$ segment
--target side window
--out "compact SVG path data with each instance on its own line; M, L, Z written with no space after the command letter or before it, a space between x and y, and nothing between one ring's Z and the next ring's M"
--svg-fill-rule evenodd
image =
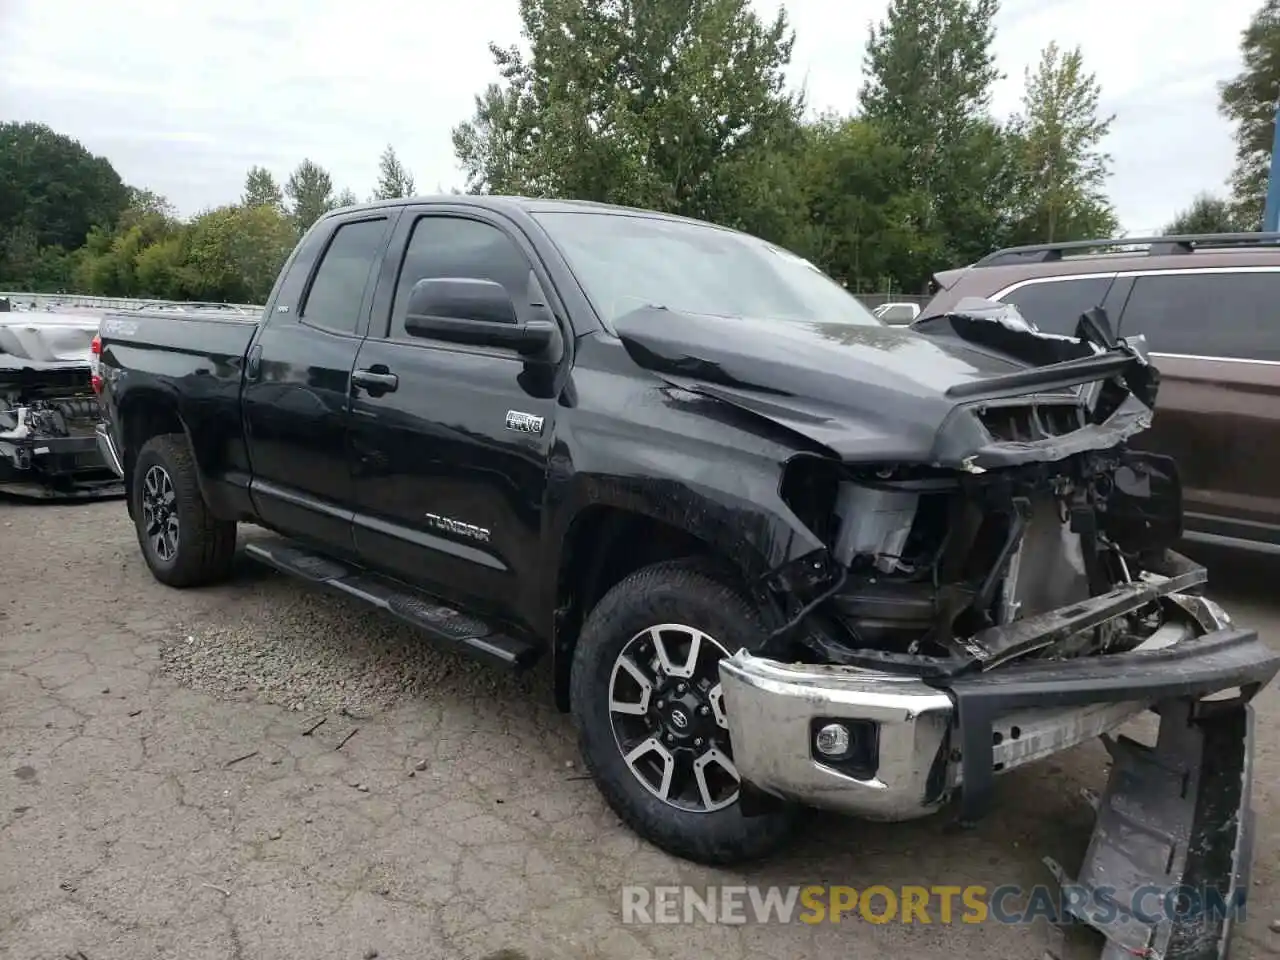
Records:
M345 223L338 228L320 260L299 317L307 324L346 334L354 333L359 326L361 306L366 285L374 262L381 259L387 222L385 218Z
M1112 282L1111 276L1067 280L1034 282L1018 288L1002 298L1002 302L1013 303L1022 315L1044 332L1074 337L1081 314L1103 303Z
M479 221L447 216L423 216L416 222L409 240L400 272L392 312L391 337L405 337L404 322L409 292L419 280L437 278L459 278L492 280L503 285L514 300L518 314L528 304L530 263L516 243L498 228Z
M1206 274L1175 273L1137 277L1122 318L1121 334L1145 334L1150 351L1171 354L1280 361L1280 272L1239 272Z

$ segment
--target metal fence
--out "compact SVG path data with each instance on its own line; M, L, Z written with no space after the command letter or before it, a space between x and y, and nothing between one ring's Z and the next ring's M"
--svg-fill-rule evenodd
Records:
M155 309L172 309L176 307L203 307L207 309L223 309L256 312L263 310L259 304L197 303L139 298L121 298L68 293L51 294L0 290L0 299L7 299L13 306L41 311L69 310L103 312L122 310Z

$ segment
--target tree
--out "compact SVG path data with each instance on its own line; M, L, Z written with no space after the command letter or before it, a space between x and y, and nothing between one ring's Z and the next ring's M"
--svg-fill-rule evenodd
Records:
M1035 71L1027 70L1022 113L1012 121L1018 178L1012 241L1026 243L1095 238L1113 235L1119 226L1105 189L1111 157L1100 148L1115 117L1099 115L1100 86L1093 73L1086 72L1080 48L1064 52L1052 41L1044 50Z
M929 244L943 252L940 261L965 261L999 243L1009 220L1000 197L1011 176L1005 134L988 116L992 85L1001 77L991 51L998 0L891 0L885 19L871 28L866 49L866 79L860 94L861 117L878 127L902 152L908 188L919 193L913 207L919 233L937 235Z
M854 292L917 289L943 253L938 235L922 236L916 227L926 200L921 191L910 188L904 148L890 141L881 129L864 119L827 116L808 126L800 177L807 187L807 231L797 249Z
M392 199L412 196L415 191L414 179L407 169L403 166L396 155L392 146L388 145L379 160L379 178L373 199Z
M263 167L255 165L247 173L241 204L247 207L266 205L279 210L283 210L283 195L272 173Z
M767 25L756 16L747 0L620 0L607 4L568 0L520 0L520 12L529 53L490 46L502 80L477 96L474 119L453 130L454 147L471 191L552 195L633 204L727 222L750 222L764 218L764 211L743 209L743 198L772 202L786 180L778 163L779 151L792 150L799 135L800 97L786 93L784 75L794 41L783 12Z
M299 233L305 232L323 215L334 208L333 185L331 176L321 167L309 159L304 159L289 177L285 187L285 193L290 201L290 214Z
M0 122L0 239L0 275L14 281L25 277L33 283L38 275L48 279L53 264L60 264L66 252L82 245L92 226L111 228L129 201L129 192L108 160L91 154L82 144L39 123Z
M202 299L242 302L262 302L267 297L279 271L296 241L295 229L289 218L267 205L248 206L234 205L210 210L196 218L190 226L185 261L198 287L197 296Z
M1226 199L1207 193L1202 193L1196 197L1188 208L1180 212L1161 232L1165 236L1196 234L1229 233L1241 230L1232 204Z
M359 201L353 190L345 188L334 196L331 206L334 209L357 204Z
M1260 230L1272 155L1277 100L1280 96L1280 0L1265 0L1242 35L1241 44L1243 68L1237 76L1220 87L1220 112L1236 125L1236 162L1231 178L1232 198L1236 221L1247 230Z

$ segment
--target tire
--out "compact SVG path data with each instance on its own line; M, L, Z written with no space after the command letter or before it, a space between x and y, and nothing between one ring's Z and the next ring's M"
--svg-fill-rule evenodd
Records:
M732 756L723 722L722 698L707 718L708 698L689 700L698 686L719 682L714 666L689 683L676 684L676 675L650 672L647 664L658 662L657 645L679 651L682 634L662 632L663 641L655 642L649 628L665 625L695 628L720 646L710 656L729 654L742 647L757 650L767 637L755 607L737 590L692 561L662 562L637 571L612 588L589 614L580 634L571 667L570 704L584 761L610 808L636 833L664 851L687 860L710 865L726 865L764 858L782 845L793 833L798 811L791 804L750 818L744 817L726 770L718 763L703 765L702 781L696 775L698 750ZM679 780L697 796L675 797L676 776L664 777L668 765L683 772ZM647 769L649 783L672 784L671 799L665 799L641 779L638 769ZM620 714L612 705L619 703L638 707L647 703L651 709L643 717ZM629 667L638 664L652 682L649 695L643 688ZM659 753L634 757L637 744L647 744ZM667 657L667 663L692 660L681 652ZM616 665L625 649L628 653L628 670ZM676 713L692 717L675 730ZM716 795L706 787L713 780L720 789ZM708 750L712 743L728 748L722 752ZM620 677L616 692L612 685L615 673ZM704 734L694 742L690 730ZM688 691L673 699L682 685ZM708 797L724 806L703 802ZM626 727L626 737L614 724ZM633 691L623 697L628 683ZM635 767L625 756L631 752Z
M214 517L207 508L199 488L194 460L183 434L153 436L140 450L135 464L130 492L138 541L148 567L159 582L178 588L201 586L224 581L230 577L236 544L237 524ZM167 535L159 540L156 535L162 525Z

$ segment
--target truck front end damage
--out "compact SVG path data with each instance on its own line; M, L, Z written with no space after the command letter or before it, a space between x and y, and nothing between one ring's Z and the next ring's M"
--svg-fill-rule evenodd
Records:
M99 416L98 402L91 388L90 344L97 328L97 318L17 315L4 314L0 322L0 493L42 499L76 499L121 496L124 487L100 454L95 429Z
M953 338L1024 361L1028 369L949 389L955 405L922 462L865 462L817 454L796 456L786 467L782 493L795 513L828 548L772 571L765 585L780 610L779 626L765 650L741 651L720 663L724 702L736 769L751 796L770 795L879 820L905 820L938 811L955 799L961 821L972 822L988 811L995 775L1101 735L1115 759L1076 887L1090 892L1077 916L1105 934L1104 956L1218 957L1226 954L1231 912L1135 913L1135 900L1144 889L1209 891L1224 904L1242 903L1251 853L1249 794L1253 750L1251 698L1280 671L1280 656L1200 592L1207 572L1171 549L1181 537L1181 492L1174 462L1129 448L1126 440L1149 424L1159 381L1140 340L1116 341L1099 312L1085 317L1076 339L1042 336L1012 312L981 307L917 323L922 336ZM1161 718L1155 745L1106 738L1116 728L1150 709Z

